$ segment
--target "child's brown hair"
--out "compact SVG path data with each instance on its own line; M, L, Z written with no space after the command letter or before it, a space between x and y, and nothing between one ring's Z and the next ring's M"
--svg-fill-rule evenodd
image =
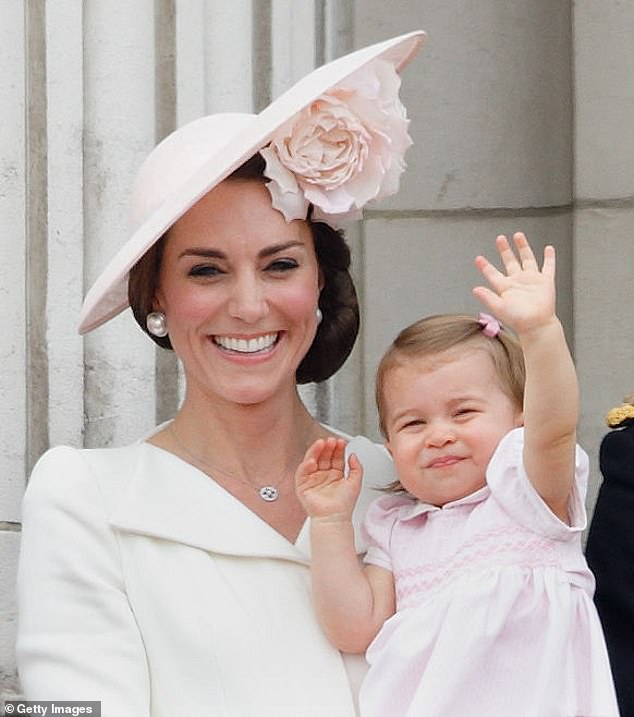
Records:
M387 373L409 360L439 354L461 345L484 350L489 354L492 360L502 388L509 397L521 410L523 406L525 371L523 355L519 342L507 329L501 327L495 338L483 334L483 326L478 319L468 315L452 314L428 316L403 329L398 335L382 358L377 371L376 384L376 400L379 417L379 423L382 434L387 440L386 411L384 390Z

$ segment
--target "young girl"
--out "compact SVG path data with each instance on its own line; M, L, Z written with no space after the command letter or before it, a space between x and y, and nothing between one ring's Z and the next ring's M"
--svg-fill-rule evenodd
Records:
M362 478L362 466L353 454L348 459L349 474L344 478L344 441L331 438L314 443L295 475L298 495L311 519L313 589L317 612L328 638L343 651L366 652L370 666L361 694L362 715L380 717L602 717L618 715L605 644L592 599L594 583L581 551L580 538L586 523L584 499L588 469L587 457L575 443L579 393L575 371L555 309L555 253L547 246L541 271L523 233L514 234L515 253L504 236L496 238L504 273L480 256L475 261L491 288L476 287L473 294L518 335L519 343L491 317L437 316L422 320L401 332L381 362L376 381L380 423L400 481L393 489L370 506L365 525L369 541L365 568L359 567L354 549L351 516Z

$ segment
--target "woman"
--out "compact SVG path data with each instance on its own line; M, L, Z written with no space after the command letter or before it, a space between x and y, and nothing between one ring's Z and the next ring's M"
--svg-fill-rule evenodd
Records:
M215 115L198 120L173 133L150 154L140 171L132 197L132 235L87 294L79 330L91 331L130 305L138 322L161 346L173 348L181 359L186 379L185 401L173 420L145 439L123 448L96 450L52 449L36 465L25 499L19 586L18 666L25 695L33 699L100 700L103 715L349 716L355 713L355 684L364 669L329 646L314 617L309 592L310 549L303 511L294 494L292 476L306 449L317 438L339 433L310 417L297 392L297 382L324 380L338 369L352 348L358 327L357 301L348 271L349 252L335 228L343 217L356 216L367 201L396 192L409 138L396 75L421 45L423 33L412 33L353 53L313 72L258 115ZM349 438L349 446L366 465L369 487L392 478L388 457L366 438Z

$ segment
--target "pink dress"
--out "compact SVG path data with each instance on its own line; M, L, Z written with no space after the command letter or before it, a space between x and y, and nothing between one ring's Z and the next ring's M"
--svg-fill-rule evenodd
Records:
M530 484L522 465L523 428L505 435L487 469L487 486L466 497L438 508L402 495L383 495L369 507L365 527L370 546L365 561L392 571L395 580L397 613L388 619L368 649L369 671L361 690L360 701L362 717L613 717L618 713L605 643L592 598L595 583L581 551L581 534L587 522L584 504L588 470L588 456L578 447L576 459L576 479L569 510L571 525L566 525L551 512Z

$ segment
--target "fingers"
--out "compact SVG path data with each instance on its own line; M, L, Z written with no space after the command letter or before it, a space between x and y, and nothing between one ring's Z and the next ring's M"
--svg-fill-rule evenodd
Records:
M544 249L544 260L543 262L542 273L554 280L556 271L556 255L554 247L548 244Z
M354 454L350 455L348 462L348 477L344 476L344 456L346 444L345 440L332 438L318 440L309 448L303 461L297 469L295 480L296 495L307 515L314 519L350 522L354 508L361 489L363 472L360 461Z
M343 477L345 448L346 442L342 439L330 437L326 439L319 439L313 443L307 451L302 462L299 466L296 473L296 483L303 491L314 487L327 485Z
M490 287L476 287L473 294L495 313L495 305L499 295L504 289L507 278L507 274L502 272L483 256L477 256L474 263L488 283ZM509 270L507 265L507 272Z
M496 247L504 268L504 272L500 271L483 256L476 257L475 264L488 281L495 287L495 283L505 277L510 277L515 274L523 271L540 272L537 260L528 240L523 232L517 232L513 234L513 247L505 235L497 235L496 240ZM544 259L541 273L554 277L555 271L555 250L551 245L547 245L544 250Z
M321 470L337 469L342 470L344 465L345 440L332 437L316 440L309 448L304 457L304 462L310 459L314 462L316 469Z
M508 275L521 270L539 270L535 256L531 247L524 233L522 232L516 232L513 236L513 244L515 249L512 248L506 236L500 234L496 239L496 246Z
M491 313L519 333L527 332L551 320L555 311L555 249L550 245L545 247L541 269L526 236L521 232L516 232L512 238L512 242L504 235L499 235L496 239L496 248L500 257L503 267L499 270L484 257L476 256L475 263L488 285L474 287L473 296L486 306Z
M506 271L507 275L519 270L521 266L506 236L504 235L498 235L495 240L496 248Z
M356 454L351 454L348 460L349 471L348 475L348 479L352 481L361 481L363 473L363 469L361 464Z
M475 286L472 291L473 296L486 306L493 315L498 316L502 309L502 301L497 293L486 287L482 286Z
M318 460L318 466L320 470L331 470L333 469L343 471L344 467L344 458L346 442L340 438L329 437L325 441L321 454Z

